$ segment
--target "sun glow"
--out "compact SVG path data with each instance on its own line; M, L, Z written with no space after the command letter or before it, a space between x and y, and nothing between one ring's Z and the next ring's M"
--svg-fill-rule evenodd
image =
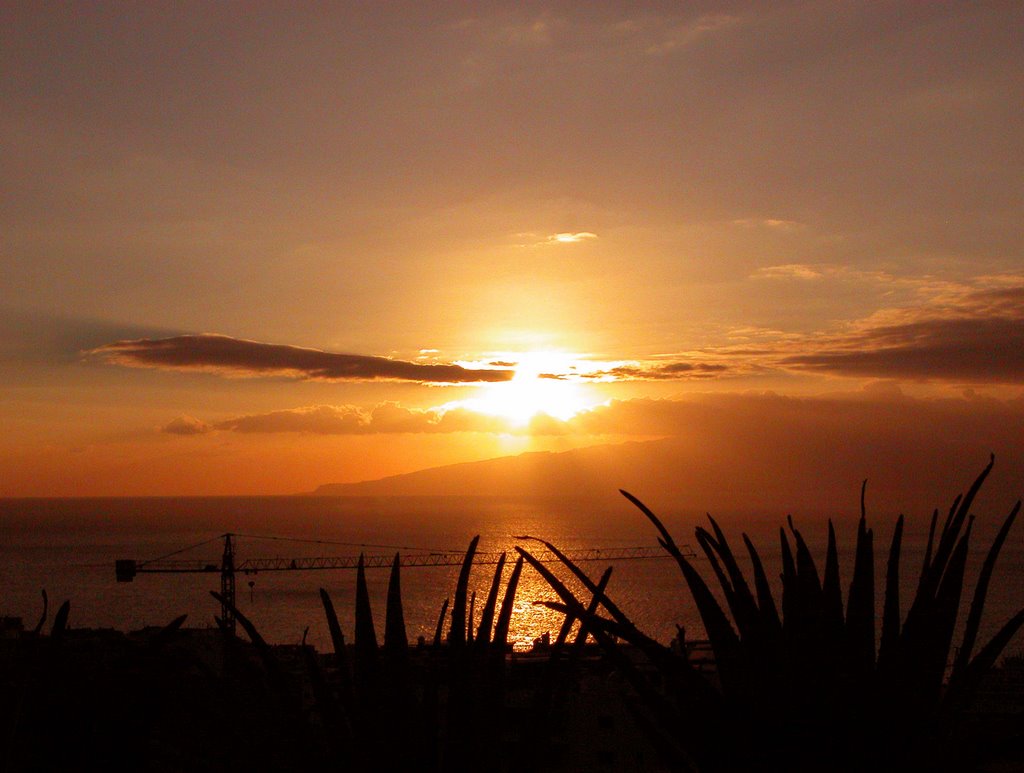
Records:
M459 407L490 415L502 417L517 426L527 425L536 415L544 414L564 421L602 401L586 386L575 381L573 376L578 370L576 357L558 352L531 352L503 355L499 356L501 360L514 362L515 375L510 381L481 385L478 396L453 403L450 407Z

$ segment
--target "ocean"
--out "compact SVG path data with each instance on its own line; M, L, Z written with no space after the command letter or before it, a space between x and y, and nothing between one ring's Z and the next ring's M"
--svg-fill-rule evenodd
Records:
M223 532L237 532L236 559L393 554L426 551L464 551L473 535L480 535L479 551L511 551L504 575L510 574L514 545L531 546L514 536L527 534L547 539L563 550L657 546L656 534L646 519L625 500L455 497L276 497L0 499L0 615L21 617L26 627L33 628L41 610L41 588L50 596L50 620L62 600L71 600L71 626L128 630L166 623L184 613L191 627L213 626L220 606L208 593L219 588L219 574L140 574L130 583L115 582L114 562L119 559L151 560L199 543L206 544L173 556L220 565ZM345 635L352 636L355 572L349 569L238 574L237 605L271 643L298 643L303 638L322 651L331 647L318 591L322 586L332 595ZM702 627L678 569L671 559L616 561L608 592L644 631L667 644L683 624L690 639L703 636ZM401 578L409 639L432 638L442 601L453 594L459 567L405 567ZM1020 525L1004 546L990 590L982 632L983 641L1024 604L1024 526ZM527 649L536 638L559 631L559 616L534 602L556 598L542 579L528 567L523 572L510 634L517 649ZM778 528L785 523L783 514L728 513L720 519L735 551L742 553L741 531L749 532L773 581L779 574ZM905 615L920 570L930 513L909 518L904 539L901 598ZM1005 513L996 511L976 522L960 618L964 620L980 564ZM894 518L868 515L875 532L877 611L880 615L885 564ZM848 514L837 522L842 578L848 584L852 569L857 520ZM797 523L822 569L827 532L824 516L797 515ZM671 511L661 514L678 542L694 545L693 526L707 523L700 514ZM382 632L388 571L376 568L366 574L379 636ZM475 567L470 586L478 593L478 615L495 567ZM713 574L705 558L696 558L697 566L713 586ZM607 563L583 564L596 579ZM1024 641L1019 635L1006 652L1022 652Z

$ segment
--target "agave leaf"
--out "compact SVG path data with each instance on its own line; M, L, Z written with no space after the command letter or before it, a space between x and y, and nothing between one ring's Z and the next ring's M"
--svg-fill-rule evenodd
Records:
M796 567L785 530L781 526L779 530L782 565L781 579L782 583L782 618L783 626L788 635L794 628L798 627L799 609L799 594Z
M715 539L712 543L721 557L724 566L729 576L736 606L733 612L735 620L741 631L745 629L749 632L759 630L762 626L757 606L748 584L730 547L724 533L717 522L711 515L707 513L707 517L715 533Z
M755 586L757 594L759 611L768 629L774 633L781 632L781 622L772 592L765 573L762 562L756 549L747 534L743 534L743 539L752 563L754 574Z
M219 593L211 590L210 594L225 608L231 610L237 622L245 631L265 668L271 684L281 701L286 704L292 704L292 696L289 686L287 677L279 661L271 648L255 626L238 608Z
M608 566L603 573L598 582L597 587L598 592L594 593L587 609L588 615L596 615L602 598L609 582L613 570L613 566ZM579 628L573 647L573 653L578 655L582 649L590 632L586 619L581 619Z
M637 705L636 699L627 693L623 693L623 703L636 724L651 742L667 769L681 773L697 773L700 769L697 764L673 735L655 721Z
M326 590L321 587L319 591L326 617L334 651L335 663L341 686L342 692L346 700L351 701L351 689L350 674L347 659L345 639L340 626L332 600Z
M938 587L958 540L961 529L969 513L969 509L986 478L994 465L994 453L988 464L979 475L961 501L955 513L948 517L937 547L934 560L928 571L924 584L924 592L929 595L933 595Z
M844 617L836 538L833 522L829 518L828 523L828 540L826 554L826 560L822 585L823 620L830 640L834 645L841 639L844 623Z
M354 644L357 660L360 656L367 657L375 657L378 647L365 573L364 557L361 553L357 567Z
M554 659L558 656L573 626L578 618L571 612L567 612L564 617L553 645L552 646L551 658Z
M848 667L856 674L867 674L873 669L875 660L874 566L873 531L866 527L866 519L862 516L858 524L858 533L853 574L848 595L846 623L846 646Z
M379 651L365 574L364 558L361 553L357 567L353 659L353 680L356 696L362 704L362 714L367 715L372 714L371 704L375 705L379 695Z
M903 627L904 631L914 631L918 618L925 614L924 610L933 606L935 588L931 585L933 545L938 515L937 507L933 512L930 525L928 542L926 547L925 556L921 572L913 599ZM955 499L946 520L947 526L963 497L959 494Z
M959 510L959 506L962 501L964 496L962 492L955 497L953 502L947 513L947 515L943 525L941 534L949 530L954 517Z
M471 593L467 618L466 637L467 644L473 644L473 631L475 616L476 592L475 590Z
M586 609L569 588L545 566L531 554L517 545L515 548L518 554L537 571L563 601L570 612L577 615L585 613Z
M635 638L638 632L633 626L624 625L613 619L603 617L597 612L587 613L585 608L574 603L568 603L564 601L555 601L543 600L534 603L563 615L570 615L575 616L579 613L585 617L590 631L598 630L605 633L639 647L642 643L642 638Z
M937 678L940 683L947 663L961 598L964 576L969 550L969 541L973 523L973 517L971 517L950 558L947 569L943 577L936 597L938 632L933 642L935 650L935 668L940 669Z
M930 565L934 544L934 539L938 515L938 508L934 508L930 524L928 537L921 573L919 577L919 584L916 593L920 596L922 583L924 582ZM959 503L959 497L957 497L955 504Z
M583 643L587 636L587 627L585 621L581 621L579 634L576 639L567 659L563 662L564 645L573 622L579 619L574 611L563 604L564 622L552 647L545 668L545 673L534 694L532 713L535 727L532 733L543 749L549 735L548 724L565 688L567 674L581 651ZM603 593L612 572L612 567L608 566L597 584ZM587 610L589 614L596 614L600 599L599 594L593 594Z
M789 610L796 615L792 629L800 642L799 646L803 651L799 653L798 658L808 663L820 661L825 653L824 645L826 629L824 625L823 606L824 599L821 584L816 566L800 531L796 529L791 516L787 516L788 525L796 546L796 572L792 587L793 601Z
M573 614L586 621L589 629L617 669L622 673L651 709L656 712L667 727L680 727L684 721L676 709L667 701L663 695L652 687L649 681L609 635L607 631L617 631L627 641L638 646L641 639L633 639L639 633L633 626L624 626L616 621L589 614L572 593L545 567L534 557L520 547L515 547L521 556L544 577L559 596L563 599L562 603L544 601L542 605L564 614ZM661 645L656 645L663 650L668 650Z
M586 609L571 590L542 563L521 547L516 546L516 550L542 577L562 599L571 613L582 619L581 613L585 613ZM653 646L659 650L664 650L664 647L640 632L627 618L625 622L617 622L621 630L631 630L629 640L646 651ZM593 596L604 596L603 591L598 585L588 578L590 584L594 586Z
M969 521L967 531L958 542L948 562L947 570L933 599L918 600L918 606L913 617L908 615L900 642L900 664L905 690L909 691L908 698L916 702L920 711L932 709L939 697L949 653L959 602L968 550L968 539L971 525Z
M496 624L493 639L493 648L495 652L503 656L507 647L509 627L514 606L516 593L523 566L523 558L520 556L514 565L508 581Z
M476 638L479 646L487 645L491 639L491 633L504 566L506 559L506 553L502 552L499 557L490 589L482 611Z
M621 639L643 651L659 669L680 702L691 707L685 722L680 719L676 709L664 703L664 696L659 692L648 700L648 705L653 705L659 714L673 717L672 724L665 725L685 733L689 728L701 727L708 731L721 728L724 703L720 694L701 674L689 667L684 659L676 656L667 648L643 634L631 624L625 624L582 609L578 605L559 602L543 601L542 605L562 614L578 614L617 669L621 670L642 697L650 694L652 687L633 662L617 644L617 639Z
M372 738L374 733L381 736L391 734L400 738L413 739L415 723L414 716L415 697L411 681L408 644L401 593L400 568L400 555L396 553L392 563L387 594L386 620L383 650L386 668L382 671L380 683L380 707L382 722L386 727L375 728L368 738ZM407 743L393 750L393 760L401 770L412 767L415 744Z
M70 609L70 600L65 600L59 608L55 616L51 631L50 636L53 641L59 641L63 638L68 626L68 620Z
M631 620L615 607L617 616L615 617L618 633L636 646L655 662L664 664L667 657L673 657L668 649L638 630ZM528 561L564 600L570 613L579 616L579 611L586 611L574 595L550 570L517 545L516 551ZM569 566L596 598L600 599L603 606L611 612L609 601L602 588L563 555L562 561ZM620 632L629 630L628 638Z
M211 590L210 595L227 608L233 612L238 622L249 637L254 647L261 655L268 654L272 655L270 647L251 621L223 596L219 592Z
M904 528L904 517L901 513L897 520L890 547L887 566L881 637L878 658L879 669L890 667L895 656L895 649L898 645L900 630L899 564L900 559L902 536Z
M695 530L695 536L699 545L703 551L718 581L734 619L739 624L737 609L738 605L734 594L732 585L721 566L718 558L715 541L705 529L698 526ZM744 632L741 626L740 633Z
M147 645L151 650L157 650L164 646L174 639L189 615L183 614L174 619L157 632L148 640Z
M636 506L649 519L659 532L661 536L660 541L663 545L674 557L682 554L668 531L660 520L643 502L625 490L620 489L620 493Z
M806 600L812 600L820 606L822 589L820 578L812 556L799 530L795 528L792 516L787 516L787 521L796 545L796 574Z
M601 596L601 604L615 619L624 624L629 624L629 619L606 594L598 594L596 584L582 569L551 543L545 540L527 535L519 535L514 538L539 542L544 545L546 549L558 558L560 562L570 570L577 579L593 594Z
M987 555L976 584L962 642L953 669L953 679L968 665L979 628L989 584L998 556L1015 519L1021 508L1021 501L1017 501L1002 525Z
M436 625L433 643L434 648L439 647L442 640L443 625L449 605L450 599L446 597L443 602Z
M345 644L342 632L332 600L326 590L322 586L319 590L321 600L324 608L330 634L336 658L344 657Z
M468 586L473 560L479 540L479 534L471 540L462 564L458 579L453 603L451 611L451 623L448 636L449 646L458 647L466 644Z
M731 672L737 665L739 639L717 601L702 578L682 553L659 519L637 498L625 491L619 491L642 511L655 526L662 536L660 542L676 560L686 580L701 617L715 653L717 663L724 682L734 676Z
M351 730L347 723L341 706L328 686L323 671L312 647L302 646L301 651L310 681L315 707L326 730L325 739L335 761L340 763L351 742Z
M48 594L44 587L41 591L43 602L43 607L41 615L33 631L33 636L39 636L46 621L48 613Z
M575 603L543 601L537 603L561 614L576 616L587 626L587 630L601 643L601 639L593 632L597 630L630 643L645 655L656 665L664 671L671 672L690 671L689 666L685 659L677 657L671 650L642 632L632 622L622 623L616 620L602 617L596 613L587 614L576 599Z
M943 699L943 703L954 709L958 707L972 695L985 675L994 665L999 656L1007 645L1024 625L1024 608L1014 615L961 671L955 674Z
M407 654L408 642L402 602L400 576L400 557L396 552L392 565L387 594L386 617L384 639L384 649L391 656L396 656L404 659Z

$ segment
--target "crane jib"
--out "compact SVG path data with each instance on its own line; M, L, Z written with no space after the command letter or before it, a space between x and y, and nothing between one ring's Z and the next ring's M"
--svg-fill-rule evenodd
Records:
M131 582L140 573L216 573L220 575L222 606L221 624L233 634L234 626L235 575L239 573L246 574L275 571L356 569L361 561L365 569L386 568L393 564L395 553L333 556L267 557L238 560L235 555L234 539L239 535L228 533L223 535L223 552L220 564L205 560L186 560L169 558L198 546L178 550L164 557L150 560L120 559L114 563L117 582ZM669 554L662 547L619 547L615 548L587 548L562 551L561 556L573 562L630 560L668 558ZM399 555L401 567L437 567L462 565L467 555L460 551L414 551ZM498 564L503 552L476 552L472 561L479 565ZM544 549L532 553L538 561L548 563L563 560L555 552ZM687 557L695 555L687 544L680 548Z

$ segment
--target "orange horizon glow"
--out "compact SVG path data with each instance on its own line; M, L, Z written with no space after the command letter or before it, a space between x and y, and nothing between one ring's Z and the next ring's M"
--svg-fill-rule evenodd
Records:
M870 442L901 452L910 471L937 441L926 425L938 416L986 449L1024 420L1024 234L1020 226L1022 8L1012 3L846 3L824 0L811 14L804 3L583 4L262 4L241 15L219 6L6 3L0 11L5 90L0 129L0 179L11 205L0 210L0 495L287 493L529 452L555 452L673 439L701 460L714 454L703 434L714 432L723 468L759 459L779 475L797 463L765 448L765 411L791 409L792 433L824 463L840 464L844 437L896 406L915 405L921 425Z

